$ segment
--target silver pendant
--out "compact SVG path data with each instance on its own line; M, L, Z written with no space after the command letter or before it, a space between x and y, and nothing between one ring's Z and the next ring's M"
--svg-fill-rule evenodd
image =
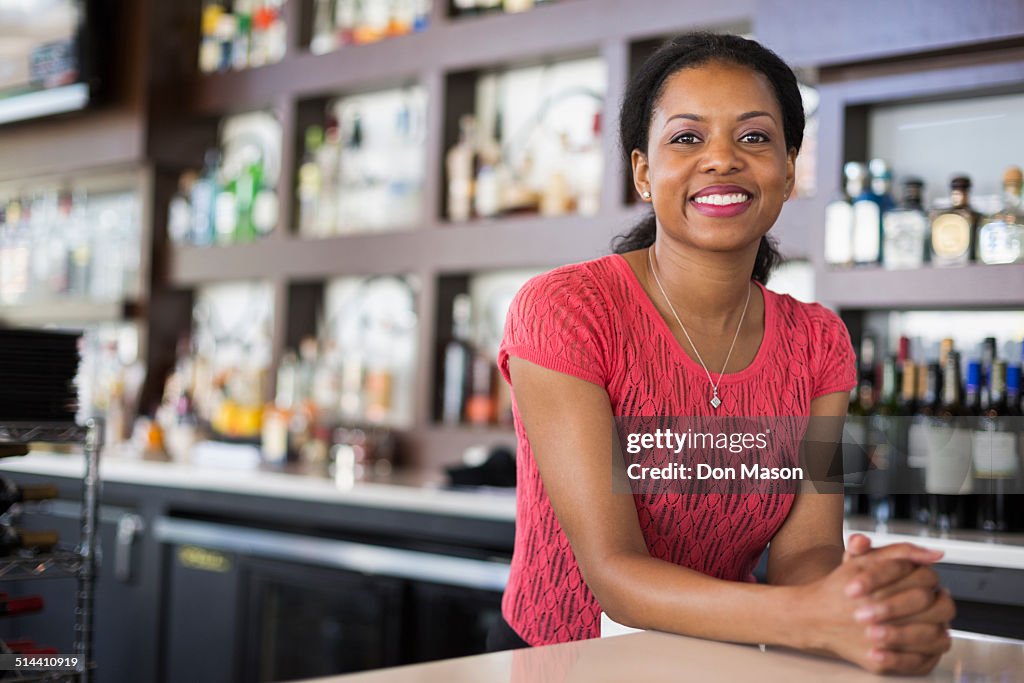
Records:
M722 402L718 396L718 391L717 387L713 387L713 396L710 403L713 408L717 409Z

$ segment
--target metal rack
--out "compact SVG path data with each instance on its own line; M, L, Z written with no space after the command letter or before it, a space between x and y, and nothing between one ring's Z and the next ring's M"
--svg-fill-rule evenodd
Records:
M90 418L82 426L72 422L33 423L0 421L0 445L18 445L31 443L68 444L83 445L85 466L83 478L83 493L80 543L76 549L56 549L52 552L0 558L0 581L45 578L77 578L78 583L75 628L74 651L86 664L81 673L25 672L24 677L13 677L11 681L55 681L76 680L81 683L90 683L93 679L93 642L94 596L99 504L99 457L102 446L103 423L101 419Z

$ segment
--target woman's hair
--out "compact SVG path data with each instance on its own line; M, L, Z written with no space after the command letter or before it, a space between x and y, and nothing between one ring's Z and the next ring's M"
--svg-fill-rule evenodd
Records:
M733 35L697 32L683 35L668 41L646 60L632 78L623 97L619 120L620 143L628 169L631 165L631 155L634 148L646 152L653 112L669 77L681 70L714 62L721 62L746 67L764 75L771 86L781 109L784 137L787 149L799 151L802 142L805 120L802 100L795 74L777 54L754 41ZM655 242L656 220L653 211L628 231L613 240L612 248L616 254L648 247ZM754 280L766 284L771 272L783 260L773 240L766 235L761 239L752 274Z

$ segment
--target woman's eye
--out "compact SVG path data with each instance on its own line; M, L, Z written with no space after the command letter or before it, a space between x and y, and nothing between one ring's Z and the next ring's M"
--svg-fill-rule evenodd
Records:
M761 143L768 142L769 138L765 134L758 132L751 132L743 135L740 140L755 143Z
M697 136L693 133L682 133L672 138L671 143L695 144L698 140Z

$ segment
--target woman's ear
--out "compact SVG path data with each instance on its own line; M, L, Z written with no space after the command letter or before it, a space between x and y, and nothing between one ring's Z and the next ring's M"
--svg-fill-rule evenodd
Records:
M638 194L646 200L650 198L650 188L649 167L646 155L638 149L634 149L631 153L631 161L634 186ZM644 192L649 193L645 196Z
M798 152L796 148L790 148L787 154L785 192L783 201L789 200L795 188L795 165Z

